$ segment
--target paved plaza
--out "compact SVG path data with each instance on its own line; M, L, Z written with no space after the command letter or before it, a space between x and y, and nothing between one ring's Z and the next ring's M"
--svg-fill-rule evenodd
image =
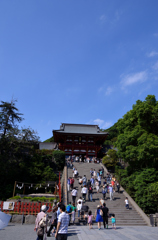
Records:
M111 228L103 230L105 229L98 230L96 225L94 225L94 228L90 230L88 226L78 226L74 225L69 227L68 240L94 240L98 239L99 240L101 239L110 240L157 240L158 238L158 227L138 226L139 227L134 226L126 227L128 226L122 227L124 226L118 227L118 225L116 230L114 230L110 227ZM18 240L36 240L36 234L33 229L34 229L34 225L26 225L12 224L10 223L7 227L1 230L0 231L0 240L13 240L11 239ZM56 238L52 237L50 237L46 239L50 239L54 240Z

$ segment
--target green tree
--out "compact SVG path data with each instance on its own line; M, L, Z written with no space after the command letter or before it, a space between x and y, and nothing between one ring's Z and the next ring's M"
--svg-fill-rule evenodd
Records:
M157 129L158 123L158 103L153 95L148 95L144 102L138 100L131 110L124 115L122 119L117 122L117 126L119 133L117 138L116 145L118 149L118 154L119 158L122 158L126 163L127 161L131 167L132 165L133 171L138 170L145 167L158 167L158 127Z
M153 188L153 183L157 181L158 179L158 172L153 168L149 168L147 169L142 169L142 171L137 174L135 179L133 182L135 191L134 198L135 196L135 200L142 209L147 213L155 213L155 212L157 208L157 201L153 198L153 194L150 193L152 192L148 190ZM155 187L155 184L154 185Z
M117 128L117 124L116 122L113 126L105 130L102 130L102 131L110 133L109 134L107 137L107 138L104 143L106 145L114 145L115 141L116 142L118 134L119 133Z
M109 149L106 156L103 157L102 162L107 168L113 170L114 172L114 169L118 161L117 155L115 150L111 149Z
M20 111L15 107L16 100L12 100L11 102L7 102L1 101L0 108L1 109L0 114L0 132L2 137L5 137L8 131L15 127L15 123L18 122L20 122L24 119L20 116L24 115L18 112Z
M22 120L21 114L15 105L15 101L11 101L10 103L1 101L0 110L0 177L0 199L5 199L11 196L13 191L14 181L33 183L39 183L44 182L49 180L53 181L57 179L55 172L54 174L55 165L52 160L52 151L48 153L49 152L37 150L39 138L36 132L30 128L23 128L19 129L17 123L21 122Z
M64 168L65 164L65 152L64 151L56 150L53 152L53 156L57 166L58 170L62 170Z

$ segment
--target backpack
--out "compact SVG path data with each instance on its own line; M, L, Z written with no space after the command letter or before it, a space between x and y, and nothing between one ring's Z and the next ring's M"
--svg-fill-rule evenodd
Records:
M69 214L71 211L71 206L69 205L66 207L66 210Z
M46 226L46 222L47 222L46 216L44 216L39 222L39 226L41 227L45 227Z
M89 188L89 191L93 190L92 189L91 185Z
M37 230L36 234L37 232L37 236L41 237L42 236L44 235L44 228L40 227L38 227Z
M104 189L102 189L102 193L105 194L106 192L106 190Z

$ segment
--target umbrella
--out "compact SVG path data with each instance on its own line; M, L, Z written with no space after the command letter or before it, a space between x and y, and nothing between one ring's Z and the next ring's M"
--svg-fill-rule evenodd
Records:
M10 220L11 216L4 213L0 211L0 229L1 229L5 228L8 224L8 223Z

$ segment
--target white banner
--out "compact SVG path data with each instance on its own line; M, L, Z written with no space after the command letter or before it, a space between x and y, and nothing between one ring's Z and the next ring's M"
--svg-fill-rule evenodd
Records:
M14 210L14 202L3 202L3 210Z

